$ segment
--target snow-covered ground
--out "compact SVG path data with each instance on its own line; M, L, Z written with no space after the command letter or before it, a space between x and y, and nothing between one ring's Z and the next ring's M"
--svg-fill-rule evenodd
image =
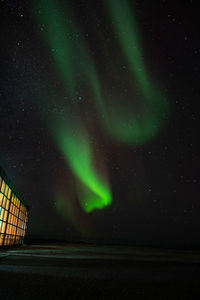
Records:
M11 248L7 250L0 251L0 299L26 299L30 298L43 299L148 299L198 299L193 296L200 293L199 289L200 283L200 253L197 251L178 251L140 247L122 246L102 246L78 244L50 244L48 245L30 245L19 248Z

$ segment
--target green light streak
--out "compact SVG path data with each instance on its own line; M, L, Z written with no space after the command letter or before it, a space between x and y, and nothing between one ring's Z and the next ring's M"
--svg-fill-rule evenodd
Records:
M113 26L116 33L120 42L120 46L121 46L128 61L131 69L134 76L134 79L138 81L143 91L147 95L149 95L149 85L150 85L147 73L144 65L143 60L141 53L139 39L140 41L139 34L135 18L132 12L132 9L128 0L120 1L110 0L106 1L107 5L112 21Z
M74 88L74 68L73 66L75 58L74 55L74 50L71 43L70 39L74 31L71 20L72 17L68 13L64 19L62 12L62 9L59 5L58 1L46 0L40 1L32 1L33 8L38 13L35 13L41 33L44 37L47 42L48 47L55 61L57 69L58 69L62 79L67 86L71 96Z
M84 186L78 189L79 193L80 201L83 209L88 213L95 209L101 209L111 204L111 194L108 183L104 182L105 181L99 175L97 171L94 167L92 149L87 134L83 131L81 132L79 127L76 132L68 129L70 128L62 124L61 125L57 124L56 126L57 130L56 131L54 126L54 135L61 150L72 171ZM70 122L70 127L72 125Z
M35 10L40 12L37 14L37 20L40 25L44 23L44 29L42 33L48 45L49 49L55 49L52 53L59 73L66 84L66 88L72 98L76 96L76 87L83 86L89 86L95 73L85 45L81 37L74 20L69 11L65 12L65 20L63 19L62 10L59 6L57 1L47 0L49 1L33 1L33 6ZM95 209L101 209L111 204L111 193L108 184L104 183L93 165L92 148L89 142L88 136L84 133L80 134L81 130L81 126L76 123L69 122L67 126L54 121L50 123L55 125L50 130L54 133L54 137L58 144L60 149L74 174L86 188L81 188L78 192L82 208L88 213ZM78 129L75 135L73 129ZM83 196L81 190L85 190ZM69 117L67 112L66 119Z
M142 96L140 100L141 104L140 105L139 111L135 109L134 105L130 105L126 108L124 101L120 101L121 105L114 105L107 114L105 108L103 109L107 120L104 123L110 135L120 141L130 144L140 145L145 143L155 137L162 127L164 123L164 118L168 113L169 108L168 106L168 102L160 90L154 86L149 77L146 69L144 65L143 58L141 53L139 40L140 40L139 32L137 26L129 1L125 0L125 1L106 0L106 6L112 21L113 27L118 39L123 52L129 64L133 78L133 82L138 82ZM118 95L115 100L115 103L119 101ZM133 97L136 98L135 94Z

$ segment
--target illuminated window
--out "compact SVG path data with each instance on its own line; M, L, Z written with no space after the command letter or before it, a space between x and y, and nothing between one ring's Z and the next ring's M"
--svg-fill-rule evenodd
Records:
M8 185L5 185L5 192L4 192L6 196L8 195L8 191L9 189Z
M8 197L7 195L8 199L10 199L11 193L11 189L9 187L8 193Z
M0 206L2 206L3 198L3 194L1 192L0 194Z
M4 193L5 187L5 183L3 179L1 186L1 192Z
M4 211L4 215L3 219L6 223L7 219L7 215L8 213L5 209Z
M6 210L8 210L9 209L9 205L10 201L8 200L7 199L6 206Z

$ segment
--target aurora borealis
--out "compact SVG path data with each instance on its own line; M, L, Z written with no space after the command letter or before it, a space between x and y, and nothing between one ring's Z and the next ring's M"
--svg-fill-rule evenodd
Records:
M81 204L83 208L86 212L90 212L94 209L99 209L105 207L111 203L111 195L108 187L99 177L98 172L94 170L93 161L89 139L85 133L81 132L78 127L78 133L75 133L75 138L72 133L72 132L67 129L72 125L71 123L69 127L62 125L56 129L55 137L58 139L58 143L62 151L66 157L66 161L68 161L71 168L74 173L80 180L90 192L85 191L84 193L80 192ZM76 128L73 126L73 130Z
M1 164L11 177L16 176L24 198L30 198L33 213L32 222L33 234L56 236L56 230L60 232L61 239L67 236L96 239L121 239L128 240L152 238L159 226L165 228L171 224L180 224L189 212L194 211L195 203L189 203L188 199L197 181L195 167L195 157L191 163L186 164L195 154L195 110L189 106L192 97L198 94L195 82L197 75L191 75L197 66L195 58L198 53L198 39L195 39L195 25L182 18L182 14L194 9L193 4L184 4L181 12L176 4L172 5L166 0L156 5L148 2L115 0L95 1L34 0L29 2L15 0L3 2L4 10L5 46L2 50L2 89L1 96L7 100L2 102L1 114L1 126L7 137L1 151ZM49 227L43 227L42 210L47 211L46 217ZM193 42L187 30L187 25L194 34Z
M124 104L120 99L116 99L119 104L112 104L111 113L107 106L106 95L96 72L94 63L89 55L89 50L83 41L82 35L68 9L66 15L67 22L63 22L62 7L59 8L58 1L48 1L48 10L46 1L37 1L38 3L35 10L39 11L38 18L39 26L43 25L48 30L42 31L42 36L47 42L47 46L49 50L49 55L53 55L59 75L64 83L67 95L69 96L69 101L75 97L77 87L87 84L87 89L91 91L92 100L99 113L99 118L105 129L105 134L109 134L114 138L121 142L137 144L143 144L151 139L158 132L163 120L163 112L167 113L167 105L166 100L153 86L148 78L147 73L143 64L138 39L135 38L137 30L136 22L127 1L125 3L118 1L117 5L111 1L107 1L111 14L111 18L117 25L115 29L120 37L119 41L133 74L133 78L139 85L141 92L139 108L132 103L123 110ZM54 133L54 137L72 170L74 174L89 190L92 194L79 192L79 199L85 199L80 201L82 207L86 212L90 212L94 209L100 209L111 204L111 192L100 179L98 172L93 166L92 153L88 135L83 133L81 128L83 125L76 121L69 121L69 113L66 112L67 125L59 124L56 121L52 120L56 129L51 129ZM69 38L74 35L78 38L78 42ZM78 63L77 58L82 59L85 63ZM127 103L127 99L123 99L123 102ZM114 98L114 94L109 97ZM36 1L32 2L35 6ZM125 37L124 32L128 33ZM73 109L69 106L69 110Z
M52 130L55 138L72 170L79 180L87 187L88 191L86 194L79 191L81 201L80 202L83 209L87 212L105 207L111 203L111 194L108 187L102 182L97 171L94 169L92 158L92 151L89 140L86 134L80 133L82 127L76 122L68 121L66 126L62 124L57 124L54 119L53 121L56 132L53 127ZM87 59L87 54L80 37L78 46L76 41L67 41L66 36L80 35L76 29L75 31L75 24L71 22L71 31L69 27L63 24L61 14L61 10L54 6L56 2L52 1L48 2L49 8L46 14L47 3L44 1L39 1L37 9L40 11L40 21L49 27L46 35L49 42L49 49L54 49L53 53L56 64L64 83L66 83L66 92L70 97L74 97L76 92L76 87L82 84L82 77L89 78L87 73L88 65L77 64L77 57L83 57L85 61L89 64L89 59ZM66 111L66 119L69 119L69 115ZM87 85L92 86L93 81ZM76 78L78 73L80 78ZM71 18L69 15L68 17L69 21ZM93 80L91 75L91 80Z
M141 40L136 20L131 8L132 8L129 1L115 1L111 0L106 2L107 4L113 26L126 59L132 74L132 82L134 86L138 86L141 95L139 96L133 95L133 98L138 97L138 106L132 104L123 111L123 106L116 109L111 118L111 130L116 138L125 142L138 145L147 142L157 134L164 120L163 115L168 113L168 104L165 95L159 91L159 89L154 87L155 84L151 82L144 64L144 59L142 55L142 50L139 41ZM124 124L124 129L122 125L122 124Z

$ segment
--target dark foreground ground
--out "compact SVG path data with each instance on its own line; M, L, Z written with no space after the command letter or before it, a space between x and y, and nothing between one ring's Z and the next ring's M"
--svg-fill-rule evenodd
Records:
M63 244L59 245L38 245L26 246L22 248L14 248L7 250L0 250L0 300L14 299L114 299L200 299L200 253L196 251L177 251L135 247L101 246Z

